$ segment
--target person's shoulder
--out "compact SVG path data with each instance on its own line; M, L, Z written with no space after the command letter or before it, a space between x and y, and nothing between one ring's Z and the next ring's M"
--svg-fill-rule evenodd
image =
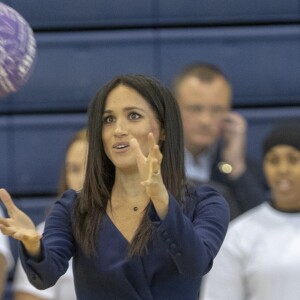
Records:
M72 189L69 189L65 191L58 200L59 201L63 202L64 203L71 203L77 198L78 194L78 192L76 192L76 191Z
M215 200L226 203L226 201L225 199L217 188L209 184L199 184L194 186L194 196L195 194L199 202L201 202L207 200Z
M229 209L228 204L226 200L215 188L208 184L192 184L194 185L189 185L187 188L186 206L188 211L194 210L196 206L199 207L208 207L216 206L221 207L224 212L228 212L228 216L229 214Z
M236 218L230 222L230 229L238 231L238 230L242 230L242 231L248 228L252 228L251 230L253 231L255 227L259 228L263 227L267 214L268 209L269 211L269 204L265 202L249 210Z
M56 206L61 206L68 210L72 208L74 204L76 199L79 194L79 193L72 189L68 189L70 190L67 190L59 197L55 203Z
M258 245L265 239L266 235L266 222L268 222L268 203L263 203L258 206L246 212L230 222L227 234L224 242L224 246L234 252L241 251L245 254L249 255L254 252Z
M71 190L66 190L54 203L50 209L48 214L47 215L44 231L45 232L49 223L53 222L53 220L58 218L62 220L65 219L65 220L69 220L73 218L73 214L76 201L78 195L79 195L76 191L69 189Z

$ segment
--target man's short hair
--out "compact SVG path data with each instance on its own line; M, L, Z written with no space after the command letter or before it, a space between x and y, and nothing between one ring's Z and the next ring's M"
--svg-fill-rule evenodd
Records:
M221 77L225 79L225 80L228 84L230 87L230 83L226 75L216 66L212 64L198 62L200 63L195 63L188 65L185 67L175 76L173 84L173 89L176 93L176 91L179 85L185 78L190 77L195 77L204 82L211 82L217 78L217 77Z

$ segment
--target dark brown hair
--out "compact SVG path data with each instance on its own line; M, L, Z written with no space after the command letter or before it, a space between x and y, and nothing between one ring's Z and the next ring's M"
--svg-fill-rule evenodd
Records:
M164 183L166 187L176 198L179 203L183 203L182 188L185 183L183 139L181 119L177 103L169 89L164 86L158 81L151 77L143 75L123 75L115 78L102 87L90 104L89 109L88 135L89 145L87 163L86 176L83 189L76 199L74 210L74 217L77 221L73 223L75 237L85 253L89 255L97 253L96 240L103 216L106 212L106 208L110 200L115 177L115 167L106 155L104 149L101 137L102 135L102 118L107 98L110 92L119 85L127 86L133 89L141 95L149 104L152 108L165 135L165 139L161 142L160 149L163 155L161 170ZM153 231L153 226L148 218L147 209L142 221L129 247L128 252L129 255L139 255L147 251L147 246Z

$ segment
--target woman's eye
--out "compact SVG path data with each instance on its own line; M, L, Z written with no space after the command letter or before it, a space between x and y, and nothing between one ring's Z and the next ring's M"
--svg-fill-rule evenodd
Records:
M267 162L273 165L277 165L279 163L279 159L276 157L271 157L267 159Z
M129 114L129 119L132 120L136 120L141 118L141 115L137 113L133 112Z
M107 116L103 118L103 122L107 124L112 123L114 120L113 116Z
M295 155L292 155L288 158L289 162L289 163L294 164L296 164L300 162L300 157Z

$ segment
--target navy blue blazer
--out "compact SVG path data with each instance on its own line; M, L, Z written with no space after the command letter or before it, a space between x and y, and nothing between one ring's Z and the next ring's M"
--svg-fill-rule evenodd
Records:
M65 192L61 199L55 203L47 219L44 233L41 241L42 249L42 258L38 261L28 256L22 245L20 247L20 257L24 268L31 283L39 289L45 289L54 285L60 276L67 271L69 258L73 257L73 273L77 299L86 300L102 299L107 300L119 299L126 300L194 300L198 299L198 293L202 276L209 271L226 234L229 221L229 210L226 200L212 188L207 186L202 186L190 190L187 196L185 207L180 208L174 197L169 193L169 210L164 220L160 220L153 206L150 207L149 216L156 229L148 248L148 254L132 257L127 256L128 241L126 240L107 215L103 219L97 240L98 256L86 257L73 237L72 223L77 221L72 219L72 207L76 198L76 192L72 190Z

